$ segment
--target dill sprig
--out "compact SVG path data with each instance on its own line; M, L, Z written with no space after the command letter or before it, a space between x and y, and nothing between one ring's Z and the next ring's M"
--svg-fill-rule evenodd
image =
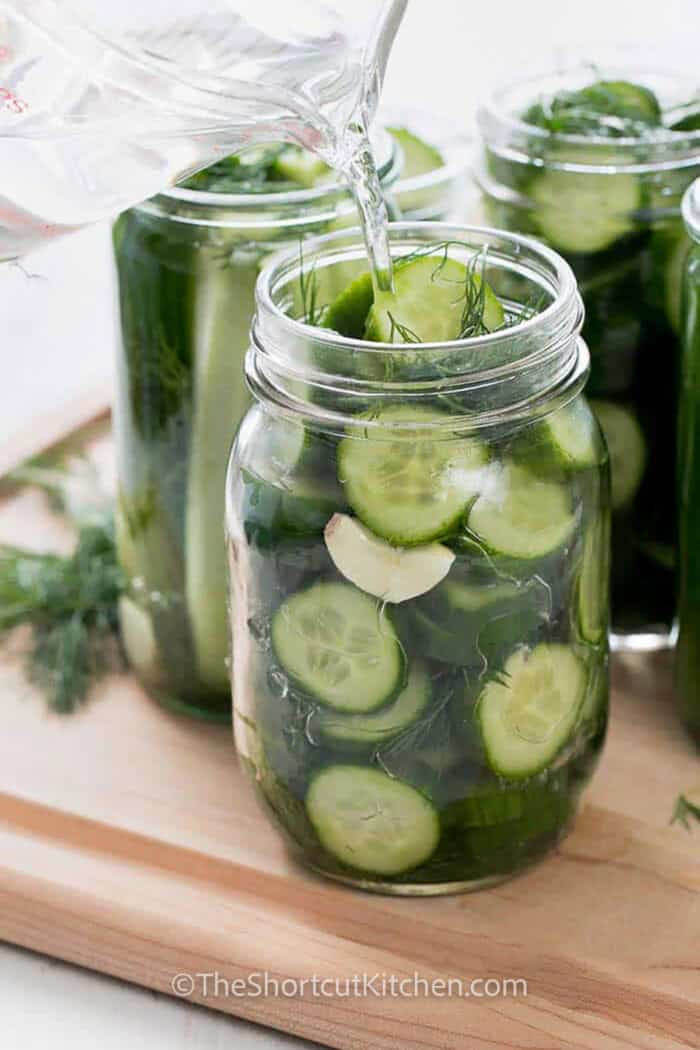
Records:
M315 262L308 271L305 267L302 242L299 246L300 265L298 281L302 304L303 319L307 325L320 326L323 310L318 304L318 283Z
M486 292L485 269L488 249L485 245L482 250L471 258L466 268L463 298L464 302L461 323L460 339L476 337L489 333L490 329L485 325Z
M700 802L690 799L684 794L680 794L676 801L670 822L672 824L679 823L689 832L693 822L700 823Z
M386 311L390 322L390 333L389 342L399 342L394 338L398 334L404 343L420 343L421 341L417 334L406 325L398 321L390 311Z
M93 681L107 670L121 664L118 636L118 601L127 588L127 581L117 561L113 516L104 499L97 495L76 502L74 477L89 473L85 461L77 460L79 467L64 471L36 460L9 475L10 482L36 484L48 493L54 507L67 515L76 525L78 532L75 548L69 556L33 552L7 545L0 545L0 635L5 635L16 627L29 625L31 632L25 660L28 679L42 690L51 709L60 713L70 713L83 702Z

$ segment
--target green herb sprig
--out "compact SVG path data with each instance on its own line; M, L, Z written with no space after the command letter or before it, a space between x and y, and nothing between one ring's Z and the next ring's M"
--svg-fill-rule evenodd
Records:
M122 661L118 638L118 601L127 588L127 581L117 561L113 516L103 499L93 491L94 498L75 503L75 477L70 472L36 461L7 476L12 484L27 483L38 485L47 492L55 509L59 509L74 521L78 530L74 552L67 556L32 552L0 544L0 636L21 625L29 625L31 634L26 656L26 668L28 679L42 690L51 709L60 713L72 712L84 701L93 681L107 670L120 666Z
M687 831L691 831L693 822L700 824L700 802L688 798L686 794L680 794L676 801L670 822L672 825L679 822Z

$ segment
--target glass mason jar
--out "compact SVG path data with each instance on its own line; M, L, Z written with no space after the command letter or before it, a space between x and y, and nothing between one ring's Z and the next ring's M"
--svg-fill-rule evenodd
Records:
M506 229L538 236L564 255L576 274L587 314L583 334L591 353L591 370L587 392L609 444L612 476L612 620L614 645L629 649L652 649L667 646L675 609L675 564L677 521L674 485L675 477L681 276L688 245L679 212L683 192L700 171L700 131L655 130L653 138L608 138L553 134L523 122L521 116L536 99L589 84L594 79L626 79L652 88L665 110L696 96L697 84L690 78L653 72L642 66L612 67L588 62L566 71L525 80L500 90L480 109L478 120L483 147L477 175L489 222Z
M684 341L681 374L681 394L679 440L679 628L676 652L676 688L684 722L700 747L700 182L695 182L685 195L683 209L685 224L692 241L686 264L684 299Z
M285 192L227 194L178 187L122 214L115 225L114 244L119 287L120 333L115 420L118 467L117 532L119 557L132 582L132 597L122 600L120 614L123 639L130 663L147 689L169 708L200 717L230 720L226 564L223 522L225 465L233 436L249 404L243 366L253 312L255 283L264 261L283 246L300 245L304 237L357 221L354 205L341 185ZM380 177L388 189L399 175L401 153L387 134L381 144Z
M582 394L589 357L581 338L582 308L572 272L560 257L535 241L473 227L398 223L389 228L394 255L449 241L450 254L465 261L486 250L485 277L506 306L510 324L494 334L448 343L390 345L350 339L304 323L304 284L315 273L319 306L367 267L358 229L308 241L302 266L294 252L275 259L260 277L246 376L255 400L237 435L227 476L226 509L232 612L234 729L239 753L260 797L298 858L325 875L367 889L403 894L445 893L498 882L546 854L567 831L604 740L607 712L608 549L609 530L607 457L600 430Z

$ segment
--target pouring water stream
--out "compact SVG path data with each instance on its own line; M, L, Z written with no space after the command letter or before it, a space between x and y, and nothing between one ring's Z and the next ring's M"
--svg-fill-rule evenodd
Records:
M385 208L367 134L376 107L390 50L409 0L386 0L376 16L376 4L371 2L372 24L356 31L361 0L281 5L263 0L153 0L142 11L104 0L0 0L0 260L16 259L59 235L114 215L217 160L255 142L291 141L317 153L347 180L359 208L376 289L392 289ZM354 17L342 19L342 6Z

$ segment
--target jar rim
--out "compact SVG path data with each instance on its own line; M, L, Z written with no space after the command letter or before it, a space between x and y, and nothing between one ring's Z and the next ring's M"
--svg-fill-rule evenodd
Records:
M446 235L455 233L493 236L516 247L521 246L534 252L551 265L560 289L559 296L542 311L524 321L488 334L456 340L420 343L422 350L462 349L494 345L514 336L520 336L541 325L543 320L562 310L562 304L567 305L578 294L576 278L570 266L560 254L534 238L491 227L474 224L455 225L441 222L419 223L405 221L389 223L390 233L398 235L427 227L446 236L435 238L437 243L458 241L458 237ZM328 329L321 329L290 317L274 301L271 289L276 270L291 261L298 262L298 250L283 249L272 257L261 271L256 287L256 302L258 307L273 314L297 330L316 335L321 331L325 341L351 349L381 352L397 345L347 337ZM332 245L337 241L354 236L359 239L362 234L361 228L356 226L349 229L320 235L304 242L304 252L307 256L317 249Z
M553 395L566 377L588 371L588 352L579 337L584 313L573 270L561 256L535 239L482 226L426 222L401 222L388 224L391 243L413 249L417 242L456 245L471 257L478 246L498 248L498 253L488 257L491 266L541 282L537 286L550 292L550 301L532 316L487 334L456 340L420 344L420 355L429 364L435 363L435 374L414 376L409 367L402 377L400 364L391 379L367 379L356 365L360 361L379 365L390 351L394 359L413 355L408 344L379 343L345 336L291 317L279 299L298 277L302 267L313 258L312 270L321 259L329 265L367 259L359 226L305 240L303 258L291 250L277 252L262 270L256 286L256 312L252 326L246 374L253 393L262 400L289 401L289 389L299 383L349 395L385 400L447 394L491 388L524 370L538 377L536 396ZM314 416L318 412L310 399L295 409ZM339 362L350 364L349 371L332 370ZM319 349L321 360L331 362L325 370L317 365Z

